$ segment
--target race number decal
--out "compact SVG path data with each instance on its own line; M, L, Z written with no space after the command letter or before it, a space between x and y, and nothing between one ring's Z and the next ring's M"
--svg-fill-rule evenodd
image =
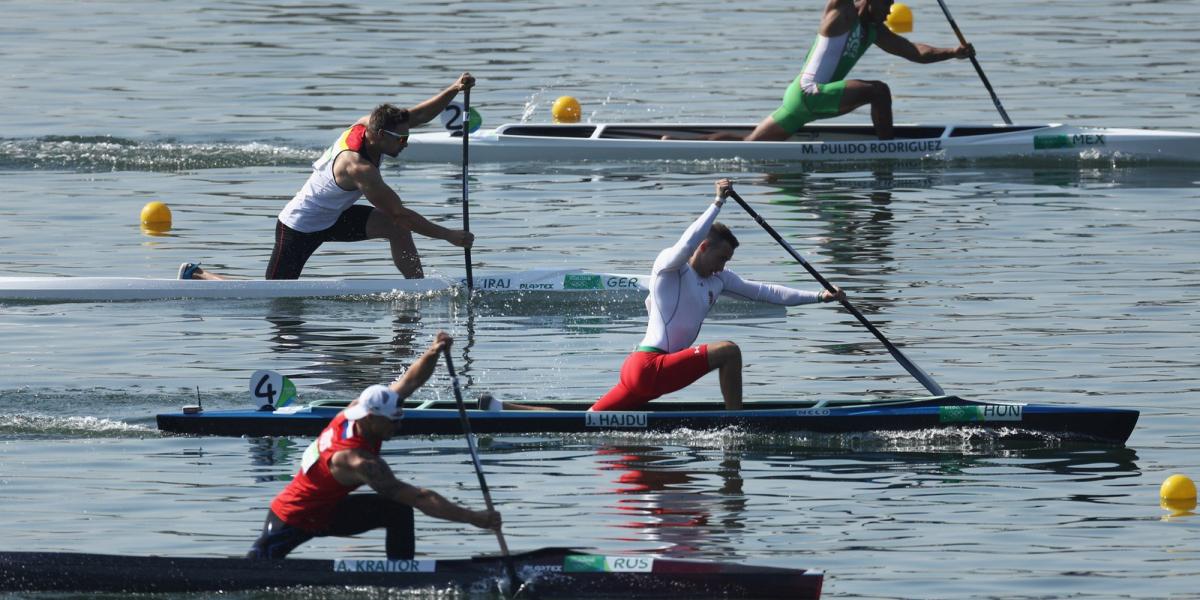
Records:
M294 403L297 397L295 387L291 380L272 370L258 370L250 377L249 390L252 398L258 406L263 407L280 408Z
M443 111L440 116L441 123L446 130L461 134L464 107L462 103L456 101L449 104ZM473 133L478 130L482 123L481 115L472 107L469 117L469 131Z

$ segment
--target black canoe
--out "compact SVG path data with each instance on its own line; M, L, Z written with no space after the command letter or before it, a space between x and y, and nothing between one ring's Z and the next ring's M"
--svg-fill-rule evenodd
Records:
M523 403L556 409L551 411L468 411L474 433L555 433L633 431L669 431L685 428L700 430L734 427L753 432L801 432L834 433L898 431L966 427L1002 430L1015 434L1046 434L1122 445L1130 436L1140 414L1134 410L1072 406L977 402L951 395L907 399L786 402L747 402L741 411L727 411L710 403L662 401L650 403L648 411L587 412L588 403ZM338 402L268 410L226 410L157 414L158 429L171 433L230 436L316 436L345 404ZM462 431L453 402L438 402L406 410L398 435L456 435Z
M339 586L450 590L468 594L490 594L506 579L502 560L494 555L467 559L394 561L361 559L329 560L295 559L264 561L239 558L151 557L49 552L0 552L0 591L51 591L97 593L172 593ZM523 583L518 598L711 598L715 597L819 599L823 582L823 571L641 556L605 556L558 548L548 548L513 555L518 576Z

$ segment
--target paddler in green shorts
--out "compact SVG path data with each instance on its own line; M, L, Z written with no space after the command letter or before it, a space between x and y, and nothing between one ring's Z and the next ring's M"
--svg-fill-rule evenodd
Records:
M871 105L872 121L879 139L885 140L893 138L893 122L890 90L886 83L844 78L872 44L891 54L919 63L934 63L956 58L961 59L973 56L974 50L969 44L955 48L939 48L912 42L890 30L884 25L894 0L828 0L816 39L808 53L802 71L787 89L781 106L761 122L745 141L784 141L804 125L812 121L843 115L867 104Z

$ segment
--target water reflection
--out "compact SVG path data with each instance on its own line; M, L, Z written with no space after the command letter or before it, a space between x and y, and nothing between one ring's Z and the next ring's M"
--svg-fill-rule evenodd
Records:
M731 554L736 551L735 532L745 527L743 514L748 500L743 492L740 459L737 452L725 451L714 466L713 458L693 449L669 449L656 446L624 445L615 446L603 445L596 450L604 469L613 471L617 478L609 480L617 486L611 491L619 496L614 507L622 519L618 527L629 530L632 537L620 536L621 541L653 541L655 545L651 552L667 556L693 556L703 553Z
M360 307L310 299L279 299L271 301L266 318L270 325L269 339L271 352L280 358L302 356L304 363L303 372L286 374L299 384L302 379L321 379L334 382L340 387L361 388L396 376L399 365L408 363L423 350L423 313L428 314L427 308L418 309L415 303L397 301L389 304L370 305L388 307L388 311L372 311L371 316L382 317L388 334L378 335L363 327L364 314ZM319 320L309 318L308 314L319 315Z
M1012 441L979 439L959 447L909 445L909 449L897 449L908 444L885 441L880 435L873 444L850 444L844 449L815 449L808 451L793 448L784 452L761 448L745 451L744 460L762 462L767 472L751 476L769 479L824 480L830 477L855 476L856 481L876 479L890 487L926 487L930 479L907 479L897 482L894 478L897 473L933 477L942 485L978 479L981 473L993 469L1012 469L1026 472L1057 475L1074 482L1106 481L1140 477L1135 449L1049 439L1039 441L1029 440ZM1087 501L1087 497L1079 496L1074 499Z
M263 483L277 481L289 481L293 473L290 469L298 465L300 453L306 448L308 440L287 438L259 437L255 438L247 438L252 478L255 483Z

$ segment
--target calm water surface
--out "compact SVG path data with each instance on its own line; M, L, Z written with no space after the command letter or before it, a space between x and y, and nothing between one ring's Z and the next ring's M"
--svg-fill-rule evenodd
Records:
M1200 587L1199 520L1158 507L1158 484L1175 471L1200 478L1200 266L1200 174L1191 166L1105 164L912 164L817 166L732 162L471 166L476 273L565 266L641 273L706 205L717 176L736 177L741 194L945 389L971 398L1135 408L1143 418L1124 449L1046 440L1019 444L978 435L750 436L731 431L646 435L484 437L484 465L514 549L563 545L826 569L829 598L1188 598ZM309 162L340 128L384 99L413 105L469 68L481 81L472 98L488 124L545 120L556 96L574 94L591 121L754 121L773 109L811 42L817 13L781 1L748 2L378 3L351 6L304 3L6 2L0 32L0 275L169 277L185 259L241 276L262 276L275 215L306 177ZM201 397L208 408L244 406L246 378L257 368L274 368L295 378L302 398L343 397L399 373L441 329L457 335L456 362L471 393L487 390L509 400L594 398L604 392L646 324L641 302L490 297L470 306L462 295L322 300L40 304L0 302L0 532L5 549L228 556L244 552L308 441L162 437L152 415ZM952 3L951 7L1008 111L1018 121L1200 130L1192 2ZM782 309L720 304L700 339L737 341L746 353L746 394L756 398L897 396L923 391L850 315L828 306ZM969 64L910 65L877 51L867 54L854 75L891 83L899 122L995 122L998 117ZM384 453L400 475L474 506L482 503L461 438L390 441ZM460 217L458 167L389 161L385 176L418 211L450 226ZM752 221L730 204L722 215L743 241L730 267L744 276L815 289L816 284ZM323 248L305 271L313 277L393 274L382 243ZM419 517L419 553L438 557L493 551L491 535ZM296 557L378 556L382 534L307 543ZM954 39L935 3L917 0L915 40L946 45ZM138 210L151 199L170 203L176 224L168 236L148 237L137 229ZM418 241L429 272L461 274L461 255L442 243ZM716 381L705 380L678 396L713 400ZM449 379L440 371L420 395L447 396Z

